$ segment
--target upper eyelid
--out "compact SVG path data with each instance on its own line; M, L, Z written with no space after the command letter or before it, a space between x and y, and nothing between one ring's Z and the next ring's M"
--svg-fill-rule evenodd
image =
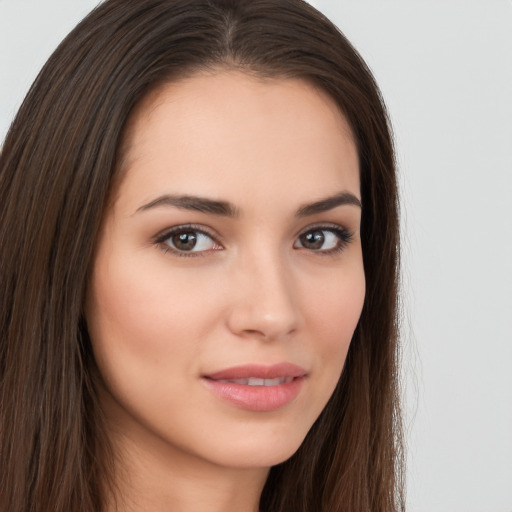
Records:
M190 224L182 224L167 228L161 231L152 238L157 243L161 243L168 239L174 233L187 230L194 231L198 232L212 238L215 242L220 243L222 238L212 229L207 226L202 225Z
M300 236L306 233L313 231L327 231L335 233L338 237L343 232L343 236L349 238L347 239L352 239L354 235L354 231L340 225L317 225L319 226L314 226L304 230L300 232L296 238L300 238Z
M324 230L329 231L327 230L338 231L344 231L350 234L353 234L353 230L343 225L338 223L327 222L320 222L307 226L306 228L302 228L295 236L299 236L310 231L315 230Z
M209 237L217 243L223 246L223 237L214 230L208 226L196 224L182 224L170 227L169 227L162 230L153 237L153 241L156 243L163 243L175 233L177 232L189 230L201 233ZM344 231L351 237L354 235L353 231L342 225L337 223L327 222L319 222L307 226L298 231L293 237L298 238L303 234L316 229L319 230Z
M209 236L223 238L214 229L202 224L185 223L187 224L181 224L166 228L158 232L153 238L156 239L163 237L171 233L188 229L200 232ZM318 222L300 229L295 236L298 236L303 233L315 229L342 229L347 231L351 231L348 228L339 223L325 222Z
M176 257L185 258L193 258L204 257L211 250L191 251L183 251L166 243L174 234L189 231L194 231L210 238L214 244L218 245L224 248L223 244L218 240L217 236L208 232L212 229L203 225L185 224L181 224L163 230L153 237L153 244L160 248L165 253L172 253Z

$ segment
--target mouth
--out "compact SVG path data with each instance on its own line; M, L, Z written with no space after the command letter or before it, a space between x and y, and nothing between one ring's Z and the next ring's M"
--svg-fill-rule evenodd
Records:
M290 363L283 363L275 365L248 365L233 367L202 376L203 383L218 398L231 405L245 410L257 412L266 412L273 411L283 408L295 400L303 387L307 374L306 370Z

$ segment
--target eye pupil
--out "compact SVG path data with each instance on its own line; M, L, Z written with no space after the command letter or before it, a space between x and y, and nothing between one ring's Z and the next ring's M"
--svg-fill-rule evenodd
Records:
M311 249L318 249L322 247L325 240L325 236L321 230L316 230L318 231L313 231L306 233L300 237L301 239L301 244L305 247Z
M193 232L184 232L177 234L172 237L172 243L177 249L186 251L194 248L197 242L197 235Z

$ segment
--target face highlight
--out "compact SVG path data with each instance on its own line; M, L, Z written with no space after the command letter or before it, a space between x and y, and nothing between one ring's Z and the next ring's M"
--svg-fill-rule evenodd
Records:
M220 71L215 74L200 74L162 87L144 100L131 119L124 158L126 166L113 204L106 213L97 248L86 304L86 317L95 356L103 381L103 409L116 432L139 450L172 457L185 465L204 463L233 468L267 468L290 457L296 451L333 392L342 371L349 344L363 306L365 284L359 231L361 215L358 156L349 126L332 100L309 84L295 79L260 80L237 72Z

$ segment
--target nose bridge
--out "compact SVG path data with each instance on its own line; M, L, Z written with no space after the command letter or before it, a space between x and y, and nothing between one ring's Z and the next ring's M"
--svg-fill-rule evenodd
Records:
M259 247L241 254L237 264L235 284L238 288L230 315L230 328L237 333L258 335L267 339L274 339L282 337L294 331L299 323L299 311L297 305L297 299L294 287L292 271L284 255L278 248Z

